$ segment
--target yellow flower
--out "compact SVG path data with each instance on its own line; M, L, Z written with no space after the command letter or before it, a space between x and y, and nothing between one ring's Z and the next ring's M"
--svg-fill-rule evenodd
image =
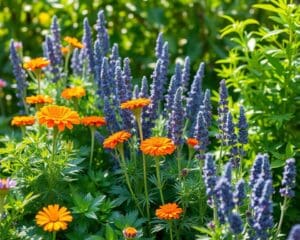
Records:
M99 127L105 125L106 125L106 121L104 117L96 116L89 116L85 117L81 119L81 123L86 126L92 126Z
M14 126L26 126L33 125L35 122L35 118L32 116L15 116L12 120L11 125Z
M44 228L43 229L44 231L53 232L55 232L61 230L66 230L69 221L70 223L73 219L70 212L65 207L61 207L57 204L53 204L55 205L47 205L49 206L43 208L43 210L39 211L35 217L37 225Z
M125 102L121 103L121 109L125 109L132 110L139 108L142 108L150 104L151 102L151 100L146 98L139 98L137 99L129 100Z
M186 142L189 146L193 147L199 144L199 141L197 139L193 138L188 138L186 141Z
M77 38L67 36L67 37L64 38L64 42L65 40L71 47L76 48L83 48L84 46L80 41L79 43L78 39L75 39Z
M37 96L32 96L26 97L26 103L29 104L45 104L49 103L49 104L53 103L53 99L51 97L44 95L35 95Z
M183 211L181 207L180 209L176 203L167 203L169 204L165 204L161 206L160 207L160 208L156 210L156 213L155 213L158 218L162 220L168 220L179 219L179 218Z
M44 67L48 66L50 63L50 61L44 58L40 57L38 58L32 59L25 63L24 64L23 66L26 70L31 71L39 70Z
M50 23L51 19L49 14L45 12L41 12L38 16L39 21L41 25L46 26L48 26Z
M83 87L71 87L73 88L68 88L64 89L62 93L61 92L61 96L65 99L78 98L80 98L86 95L86 91L85 90Z
M66 126L69 130L73 128L73 124L80 124L80 120L79 116L77 112L73 111L69 108L62 106L52 105L48 105L50 106L45 106L41 108L39 112L37 114L38 120L40 124L45 125L49 128L57 127L59 131L63 131Z
M176 147L171 139L164 137L152 137L143 141L142 142L140 148L143 153L147 155L156 156L164 156L170 154L171 154L175 151Z
M124 238L129 239L134 239L137 235L137 230L133 227L125 227L127 228L123 229L122 233L123 233Z
M131 137L131 133L128 132L123 130L124 131L120 131L113 134L104 140L103 144L104 148L107 148L114 149L117 145L126 141Z

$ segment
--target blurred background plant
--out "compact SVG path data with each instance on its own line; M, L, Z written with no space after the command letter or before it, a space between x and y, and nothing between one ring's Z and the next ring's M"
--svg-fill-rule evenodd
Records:
M159 32L164 32L164 38L168 41L172 65L175 58L184 62L184 56L190 56L192 67L192 73L196 71L200 62L204 61L208 64L206 77L211 80L206 83L211 88L216 88L218 84L214 70L215 60L226 56L226 50L233 44L226 38L221 39L219 31L228 22L219 16L225 14L237 17L237 19L251 17L265 21L265 16L260 12L249 10L250 4L262 1L246 0L237 1L233 0L222 1L218 0L207 0L203 1L193 0L161 1L130 1L122 0L118 1L108 0L104 1L60 0L37 1L31 0L26 1L18 0L13 1L3 0L0 4L0 40L1 44L0 59L0 77L6 80L11 84L15 82L12 73L12 69L9 59L9 42L12 38L23 43L23 52L25 56L39 57L42 50L41 45L49 31L52 17L57 14L62 30L63 36L72 36L76 31L76 37L80 39L82 35L82 24L84 17L88 17L90 23L96 23L97 13L101 8L105 11L111 46L116 42L119 46L120 55L125 55L134 60L134 65L131 66L135 78L141 78L140 71L149 76L155 64L154 59L153 45ZM8 113L16 112L14 99L6 106ZM14 98L14 93L6 88L6 93ZM171 65L170 69L174 69Z

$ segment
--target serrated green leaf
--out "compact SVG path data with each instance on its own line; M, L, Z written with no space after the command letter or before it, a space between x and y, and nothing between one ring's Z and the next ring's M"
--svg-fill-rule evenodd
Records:
M213 236L213 232L212 232L208 229L203 227L193 226L191 227L199 232L207 234L210 236Z

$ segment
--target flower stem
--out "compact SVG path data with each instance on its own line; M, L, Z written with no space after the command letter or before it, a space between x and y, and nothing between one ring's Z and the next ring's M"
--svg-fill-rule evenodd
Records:
M143 172L144 188L146 200L146 207L147 217L149 221L150 219L150 210L149 197L148 193L147 178L147 168L145 156L146 155L142 154L143 164ZM141 112L139 111L134 114L135 116L139 131L140 141L141 143L143 140L143 134L141 120Z
M56 231L54 231L52 235L52 240L56 240Z
M162 187L160 175L160 162L158 157L155 158L156 167L157 183L159 190L162 204L164 204L164 195L163 197Z
M68 76L68 66L70 57L73 49L72 48L71 46L66 56L64 68L65 78L63 84L63 88L66 87Z
M168 222L169 226L170 236L170 240L173 240L173 236L172 227L172 220L169 220Z
M90 127L91 137L91 151L90 156L89 167L89 171L91 171L92 166L93 154L94 150L95 138L95 129L94 127Z
M125 158L123 146L123 144L122 143L117 145L117 148L119 152L121 157L119 158L121 159L120 164L125 176L125 180L132 197L135 202L138 209L142 216L144 216L143 212L140 206L137 198L132 188L129 177L127 171L126 163Z
M285 195L283 203L281 206L281 211L280 218L277 229L276 234L276 235L278 238L281 230L281 228L283 221L284 216L287 208L288 199Z

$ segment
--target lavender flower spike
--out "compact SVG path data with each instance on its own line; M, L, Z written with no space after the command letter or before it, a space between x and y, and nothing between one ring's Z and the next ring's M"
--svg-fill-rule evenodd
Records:
M298 225L294 225L291 230L287 239L288 240L300 240L300 224L296 224Z
M196 123L194 129L193 133L193 137L197 139L199 141L199 145L195 146L196 149L202 151L206 151L207 147L209 143L209 135L208 130L206 126L205 118L204 117L203 112L199 111L197 115Z
M255 159L254 163L251 169L250 180L250 187L253 188L260 175L261 175L262 169L263 160L264 156L262 154L258 154Z
M148 90L148 85L147 78L144 76L143 75L141 87L139 94L139 98L147 98L149 97Z
M239 134L238 135L238 142L241 144L247 144L248 142L248 125L247 120L245 115L245 111L243 107L241 105L240 108L240 113L238 123Z
M63 60L61 50L61 41L60 28L58 23L57 18L56 16L53 16L51 26L51 30L53 42L53 47L55 55L56 60L55 62L59 64L62 64Z
M246 198L245 185L245 181L242 179L240 179L236 184L235 190L233 194L234 202L237 206L241 206L242 205L245 198Z
M19 100L19 102L17 103L19 107L24 107L26 112L27 112L27 107L25 103L26 91L26 89L28 85L26 81L26 74L23 68L22 69L22 64L21 60L18 55L14 45L14 41L12 40L11 39L10 46L10 59L13 66L13 72L16 79L17 85L17 91L18 91L16 95Z
M84 30L83 39L84 49L88 58L89 68L90 72L94 72L95 63L94 60L93 40L92 39L91 27L90 26L87 18L84 18Z
M188 84L189 86L190 74L190 59L188 56L185 58L184 65L182 73L182 79L183 93L185 93L187 89Z
M256 232L256 236L260 239L268 239L269 234L268 230L272 228L274 224L273 221L273 206L271 198L273 193L272 181L270 180L266 180L261 199L259 201L259 206L255 209L255 213L254 222L255 220L254 228Z
M105 19L103 10L101 10L98 12L98 16L96 24L97 36L97 40L99 40L100 47L101 53L101 55L105 56L108 53L109 49L109 37L107 31L107 30L105 27L106 22Z
M291 198L295 195L294 189L296 185L296 170L295 159L293 158L291 158L286 160L286 164L284 168L282 183L282 187L280 190L280 192L281 196Z
M203 177L206 188L206 194L208 198L209 203L211 203L211 200L214 195L214 191L216 184L217 179L216 174L216 168L214 159L212 154L208 153L206 155L205 153L205 158L203 170Z
M221 175L227 179L229 183L231 183L232 177L232 165L229 161L228 164L227 162L224 168L223 175Z
M218 122L220 134L220 137L222 144L225 144L226 123L226 121L228 110L228 92L224 78L220 83L219 94L220 97L218 109Z
M163 34L160 32L157 38L156 42L155 53L157 58L161 58L162 56L162 51L164 42L163 38Z
M235 213L232 213L229 218L230 230L231 228L232 233L237 235L241 233L242 233L243 229L243 223L241 218L239 214Z
M129 58L125 58L123 62L123 76L125 83L125 85L127 89L127 93L128 99L131 99L132 97L132 78L130 66L130 62Z
M202 96L202 81L204 74L205 63L201 63L195 76L192 84L191 87L190 91L188 95L187 102L186 106L187 116L190 120L192 123L196 120L194 116L195 116L195 112L198 112L199 108L200 104L201 106Z
M211 99L211 94L209 89L206 89L203 100L202 105L200 107L201 110L203 111L204 115L207 125L208 129L211 125L212 119L212 107L210 97Z
M174 104L173 102L172 110L169 122L170 126L169 127L171 138L175 144L176 145L182 144L183 140L182 138L184 125L184 120L183 116L184 114L184 110L182 104L182 89L183 88L179 87L176 92L175 95Z

